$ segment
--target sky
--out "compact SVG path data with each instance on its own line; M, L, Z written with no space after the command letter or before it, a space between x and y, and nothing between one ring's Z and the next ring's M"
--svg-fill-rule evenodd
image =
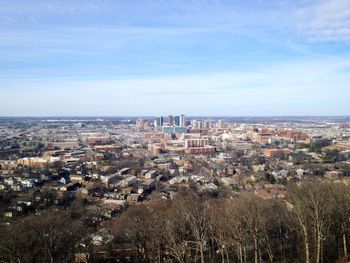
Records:
M121 0L0 0L0 116L144 116L178 114L209 116L312 116L350 115L350 0Z

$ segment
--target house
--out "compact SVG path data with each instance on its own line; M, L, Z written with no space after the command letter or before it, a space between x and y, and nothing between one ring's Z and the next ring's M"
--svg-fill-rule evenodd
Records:
M3 216L6 218L12 218L13 216L13 212L9 210L3 212Z
M3 181L5 185L12 186L14 185L14 178L12 177L7 177L9 178L5 178Z
M222 177L224 178L220 178L220 181L226 186L235 185L237 184L237 180L231 177Z
M23 190L22 186L20 184L16 184L11 186L12 190L17 191L15 192L19 192Z
M69 176L62 176L58 181L63 184L65 185L69 183L70 181L70 180Z
M150 171L148 171L144 176L144 177L146 180L153 179L155 176L156 178L157 172L158 171L152 170Z
M264 155L268 157L272 157L285 156L289 155L292 152L288 149L265 149L264 151Z
M120 200L110 199L106 199L108 200L104 200L102 207L103 214L103 217L107 218L111 218L116 215L119 211L123 210L127 205L127 201L125 200Z
M237 166L239 167L235 167L235 172L238 174L247 174L251 172L247 166Z
M118 177L118 173L113 173L115 174L111 174L106 176L102 176L101 174L100 179L102 182L102 183L109 184L113 179Z
M121 187L126 187L135 185L137 182L137 178L135 176L131 176L129 177L124 179L120 181L117 185Z
M299 178L303 177L305 173L305 170L300 168L296 170L296 173Z
M265 164L261 164L259 165L253 165L252 167L254 172L256 173L262 171L266 170L265 169Z
M155 180L153 179L151 179L146 181L142 184L142 188L146 191L152 191L155 187Z
M188 182L189 178L190 177L182 176L178 176L176 177L175 177L170 180L169 179L169 183L170 185L175 184L179 184L184 182Z
M102 228L96 233L91 234L91 236L92 242L94 246L100 246L105 245L109 243L113 240L113 235L111 235L109 231L105 228Z
M81 184L79 182L75 181L76 182L71 182L61 187L60 186L60 191L74 191L80 188L81 188Z
M32 207L32 202L28 201L18 201L16 205L13 206L13 209L17 210L16 211L21 213L26 212Z
M279 170L281 171L273 171L272 174L273 175L275 179L286 179L288 175L288 171L284 170Z
M84 180L83 176L81 175L71 175L70 178L71 181L79 182L83 182Z
M131 194L127 196L127 199L128 203L136 203L140 201L141 201L142 197L142 195L138 193L133 193L135 194Z
M133 192L133 188L131 187L127 187L122 189L121 190L119 194L119 197L117 198L122 199L126 199L127 195L131 194Z
M339 178L341 175L342 174L338 171L327 171L323 176L323 177L333 181L334 180L340 179Z
M184 166L180 166L178 169L180 174L181 172L182 174L185 173L190 172L189 168L188 168Z
M26 188L32 188L34 185L34 180L26 179L27 180L22 180L21 183L22 186Z
M77 189L77 193L80 197L84 197L90 194L91 194L91 189L89 192L89 189L83 188L79 188L81 189Z
M119 172L120 175L125 175L130 174L128 173L132 170L131 169L126 167L127 168L122 168Z

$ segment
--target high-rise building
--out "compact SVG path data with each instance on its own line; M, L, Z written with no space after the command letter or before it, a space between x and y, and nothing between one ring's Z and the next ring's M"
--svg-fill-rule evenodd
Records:
M186 126L186 124L185 115L181 114L180 117L180 126L184 126L182 127Z
M180 116L175 116L174 120L174 124L177 126L180 126Z
M210 129L211 123L209 119L208 119L204 121L204 128L206 129Z
M202 121L197 120L193 120L192 123L192 127L195 129L202 129L204 126Z
M164 124L164 118L161 116L157 116L156 121L157 126L156 124L157 127L162 127Z
M136 128L141 129L145 128L144 127L145 122L144 121L141 117L140 119L136 120Z
M221 120L219 120L217 124L217 127L220 128L227 128L227 125L225 121Z
M177 115L179 116L168 115L167 120L167 125L169 126L173 126L173 125L181 127L183 127L187 126L186 123L185 115ZM155 127L160 127L164 126L164 118L160 116L157 116L156 119Z
M168 125L171 126L174 124L174 117L171 115L169 115L168 118Z

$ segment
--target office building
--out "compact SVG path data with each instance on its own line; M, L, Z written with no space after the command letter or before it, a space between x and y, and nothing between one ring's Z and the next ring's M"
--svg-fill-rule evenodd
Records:
M171 115L169 115L168 118L168 125L170 126L174 125L174 117Z
M194 120L192 122L192 127L195 129L203 129L204 127L204 123L202 121Z
M161 116L157 116L156 121L156 127L162 127L164 124L164 118Z
M186 153L193 154L206 154L215 153L216 151L216 147L214 146L205 146L203 147L198 147L188 148L186 149Z
M209 119L207 120L205 120L203 124L205 129L210 129L211 127L211 123Z
M183 115L180 115L180 125L178 125L183 127L186 126L186 122L185 115L181 114Z
M140 119L136 120L136 128L139 129L143 129L144 127L145 122L144 121L141 117Z
M217 128L224 129L222 128L227 128L227 126L228 126L226 122L222 120L219 120L217 124Z
M162 129L162 131L163 133L174 134L187 133L187 127L175 126L164 126Z
M177 126L180 126L180 116L175 116L174 120L174 124Z
M186 139L185 143L185 147L187 148L198 147L204 147L209 145L209 139L205 138L198 138L194 139Z

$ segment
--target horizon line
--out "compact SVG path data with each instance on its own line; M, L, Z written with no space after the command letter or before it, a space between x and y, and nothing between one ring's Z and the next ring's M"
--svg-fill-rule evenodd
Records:
M117 118L123 118L127 117L138 118L162 117L173 116L177 116L182 114L163 114L164 115L157 114L159 115L0 115L0 118ZM187 117L211 117L218 118L216 117L233 118L274 118L289 117L287 118L296 117L304 118L309 117L350 117L350 113L349 115L189 115L183 114Z

